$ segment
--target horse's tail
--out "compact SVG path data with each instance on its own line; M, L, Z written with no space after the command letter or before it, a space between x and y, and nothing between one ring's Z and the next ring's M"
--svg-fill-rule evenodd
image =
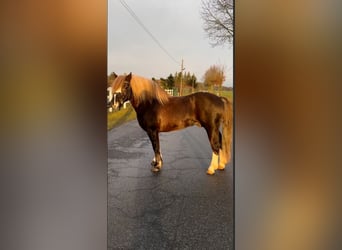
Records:
M222 141L222 157L223 157L222 161L225 165L226 164L230 161L231 157L231 148L233 132L233 107L232 103L226 98L222 97L221 98L224 103L223 121L222 126L222 132L223 136Z

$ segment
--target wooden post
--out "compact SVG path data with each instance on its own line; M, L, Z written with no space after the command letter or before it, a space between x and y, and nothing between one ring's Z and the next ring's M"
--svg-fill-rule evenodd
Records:
M183 92L183 70L185 70L185 68L183 66L183 60L182 58L181 68L181 72L180 87L180 91L179 95L182 96Z

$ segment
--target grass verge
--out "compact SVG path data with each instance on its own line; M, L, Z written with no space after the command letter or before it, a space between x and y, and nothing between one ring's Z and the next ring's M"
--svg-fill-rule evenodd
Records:
M107 114L107 130L109 130L113 128L121 125L126 122L136 119L136 114L133 108L129 105L130 106L125 109L119 110L120 111L112 112Z

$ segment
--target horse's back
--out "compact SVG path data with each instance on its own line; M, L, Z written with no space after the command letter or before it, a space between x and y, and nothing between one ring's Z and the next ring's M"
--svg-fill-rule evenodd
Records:
M218 96L214 94L206 92L198 92L193 94L195 98L196 108L199 110L204 110L208 112L213 112L223 110L224 106L224 102L221 97Z
M176 97L171 97L168 102L164 104L154 103L147 106L143 115L138 115L139 124L146 130L146 128L154 127L161 132L164 132L181 129L186 127L195 125L200 126L208 127L221 120L224 109L224 101L216 95L205 92L197 92L186 96Z

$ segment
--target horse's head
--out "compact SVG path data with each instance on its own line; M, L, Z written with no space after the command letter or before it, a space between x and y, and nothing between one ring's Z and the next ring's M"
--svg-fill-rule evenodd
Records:
M120 109L123 105L125 102L130 100L132 96L132 91L130 83L132 77L132 73L131 73L126 76L124 76L123 82L119 88L114 89L115 87L115 82L113 85L113 89L114 93L112 93L112 99L113 105L112 105L114 109Z
M110 111L112 110L113 100L112 86L108 86L110 87L107 87L107 107ZM114 81L117 77L117 76L113 71Z

